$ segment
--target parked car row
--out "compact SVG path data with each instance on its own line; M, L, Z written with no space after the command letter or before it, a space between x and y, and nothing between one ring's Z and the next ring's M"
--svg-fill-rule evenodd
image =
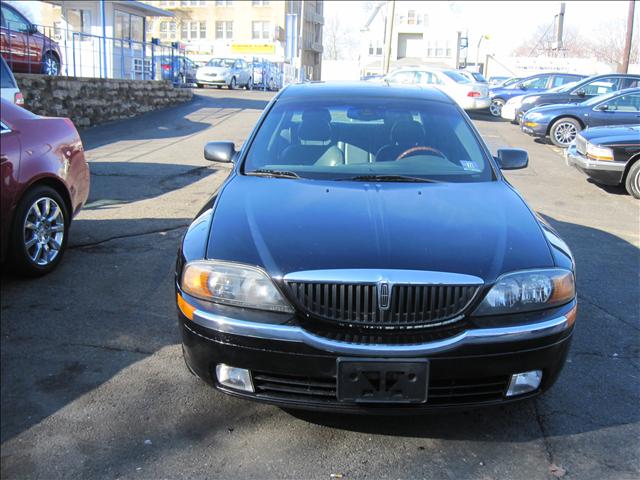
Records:
M501 117L519 125L522 132L537 138L548 138L555 146L569 149L566 155L568 164L574 166L591 177L596 182L609 185L624 185L627 191L636 198L640 198L640 92L640 75L630 74L608 74L591 76L546 90L539 89L543 81L549 86L558 78L569 78L569 74L554 73L531 77L506 88L502 87L491 90L492 97L491 114L495 114L499 108ZM529 93L516 95L512 94L523 90ZM530 88L531 84L537 86L534 93ZM499 101L511 96L503 105Z

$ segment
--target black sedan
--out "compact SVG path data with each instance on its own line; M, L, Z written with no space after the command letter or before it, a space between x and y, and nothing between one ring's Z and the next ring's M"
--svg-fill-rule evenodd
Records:
M628 193L634 197L640 200L640 125L633 126L617 126L586 129L577 136L576 140L567 151L567 163L581 171L598 183L606 185L624 185Z
M558 377L568 352L576 317L574 263L568 247L549 226L539 220L500 171L527 167L528 154L520 149L499 149L495 159L465 113L447 96L436 89L411 89L363 82L356 84L303 84L288 86L271 101L244 147L237 153L232 142L216 142L205 145L205 159L233 163L232 173L204 207L183 238L176 265L176 298L187 368L217 389L231 395L289 407L361 412L418 412L430 409L499 404L532 397L548 389Z
M603 95L617 91L630 88L636 88L640 86L640 75L630 74L607 74L591 76L576 83L569 88L551 92L544 92L528 95L522 99L521 106L516 110L515 118L518 122L528 110L541 106L559 104L580 103L597 96Z
M572 104L550 105L535 108L526 113L522 119L521 124L522 131L530 135L543 138L549 136L551 142L557 146L566 148L574 141L578 133L585 128L612 125L640 124L640 88L634 88L596 97L579 104Z

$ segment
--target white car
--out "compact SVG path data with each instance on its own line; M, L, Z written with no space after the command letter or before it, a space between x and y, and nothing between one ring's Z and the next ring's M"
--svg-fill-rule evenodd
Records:
M473 82L457 71L452 69L442 69L426 67L408 67L396 70L387 75L384 79L387 83L437 87L452 98L459 106L465 110L478 110L488 108L491 102L489 96L488 85L484 83Z
M0 94L2 98L11 102L19 106L24 107L24 98L18 87L14 76L13 75L4 58L0 57Z
M501 110L501 117L512 122L516 122L516 113L519 108L522 104L522 100L528 95L518 95L508 100L503 106Z
M225 86L230 89L235 89L242 86L248 90L253 89L252 66L242 59L226 58L213 58L206 65L197 69L196 74L196 83L198 88L209 85L219 88Z

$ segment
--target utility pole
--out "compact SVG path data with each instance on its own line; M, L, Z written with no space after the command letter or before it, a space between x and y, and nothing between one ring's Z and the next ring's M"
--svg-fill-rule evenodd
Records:
M305 25L304 10L305 4L304 0L299 1L300 10L300 14L299 19L300 23L299 34L299 49L298 70L298 80L302 82L306 79L306 73L304 72L303 59L305 47L304 32L304 23Z
M395 15L395 0L390 0L387 4L387 26L385 34L385 50L383 68L383 73L384 75L388 74L390 66L391 50L393 35L393 30Z
M633 31L634 18L635 8L635 0L629 0L629 6L627 24L627 29L622 64L620 69L620 73L628 73L628 70L630 59Z
M555 41L552 46L552 50L555 50L557 57L563 48L563 32L565 9L565 4L563 1L560 5L560 10L559 14L555 18Z

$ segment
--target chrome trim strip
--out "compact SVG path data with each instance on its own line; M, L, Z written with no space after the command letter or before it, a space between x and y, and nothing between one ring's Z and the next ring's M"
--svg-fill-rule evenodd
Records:
M483 285L484 281L479 277L463 274L446 272L396 269L329 269L325 270L314 270L293 272L286 274L283 278L285 282L296 282L374 284L381 282L387 282L391 284L416 285Z
M404 356L430 354L444 352L466 345L489 344L530 340L562 332L570 326L568 320L564 315L546 321L530 324L507 327L468 330L450 338L422 344L400 345L372 344L360 344L337 341L315 335L299 327L282 325L264 324L233 319L196 309L193 316L193 321L203 327L220 332L237 335L271 340L303 343L318 349L339 354L370 355L381 355L390 354L398 356Z

